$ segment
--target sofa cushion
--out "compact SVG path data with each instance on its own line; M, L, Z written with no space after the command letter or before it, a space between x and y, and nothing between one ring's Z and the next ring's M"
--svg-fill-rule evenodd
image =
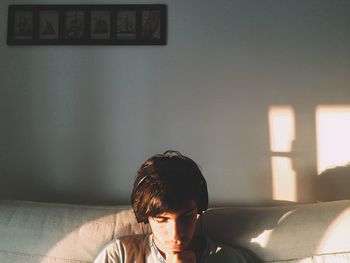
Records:
M138 224L130 207L120 206L109 207L42 203L17 201L0 201L0 262L53 262L57 263L76 262L91 262L98 253L107 242L113 239L121 236L149 232L149 229L144 229Z

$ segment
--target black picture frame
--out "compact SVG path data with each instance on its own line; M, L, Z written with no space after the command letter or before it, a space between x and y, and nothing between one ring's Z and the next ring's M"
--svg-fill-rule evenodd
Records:
M166 45L167 39L167 9L165 4L131 4L129 5L8 5L8 14L7 43L9 45Z

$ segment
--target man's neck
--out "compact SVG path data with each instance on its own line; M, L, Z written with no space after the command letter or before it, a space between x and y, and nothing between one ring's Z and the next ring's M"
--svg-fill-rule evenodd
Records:
M201 258L206 247L206 242L205 238L198 236L194 236L187 250L193 251L196 255L197 261L198 263L200 259ZM155 238L153 234L152 237L152 241L160 254L166 261L166 255L165 250L159 243Z

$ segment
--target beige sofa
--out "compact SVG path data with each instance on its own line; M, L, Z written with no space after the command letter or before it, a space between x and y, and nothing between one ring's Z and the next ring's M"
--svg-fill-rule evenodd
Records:
M350 262L350 200L339 201L300 205L271 207L239 207L213 208L206 212L203 217L201 231L211 238L233 246L241 246L250 249L264 262L310 263L315 262L326 263ZM0 201L0 263L28 262L55 263L76 263L91 262L104 245L117 237L137 233L147 233L150 229L141 227L135 220L130 207L117 206L113 207L56 204L16 201Z

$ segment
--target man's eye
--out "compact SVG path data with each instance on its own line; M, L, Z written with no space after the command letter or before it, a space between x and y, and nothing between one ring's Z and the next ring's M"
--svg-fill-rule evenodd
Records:
M191 214L184 215L181 219L184 221L189 221L193 219L194 215L194 214L191 213Z
M165 218L155 218L155 220L159 223L163 223L167 221L167 219Z

